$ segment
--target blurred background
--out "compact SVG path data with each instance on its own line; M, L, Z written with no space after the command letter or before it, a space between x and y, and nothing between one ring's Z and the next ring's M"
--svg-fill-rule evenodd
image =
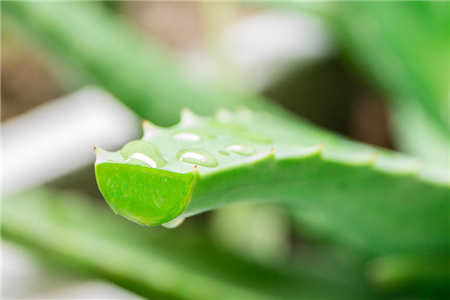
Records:
M449 54L449 2L261 2L202 2L113 1L103 2L2 2L1 18L2 232L2 299L258 299L262 298L317 299L425 299L450 297L448 275L440 276L435 271L448 265L433 266L428 277L413 272L416 259L395 253L379 253L340 241L321 228L320 216L306 215L301 218L279 206L246 204L227 207L190 218L178 229L143 228L114 215L98 191L94 174L94 145L113 151L141 136L140 120L144 118L164 127L178 123L181 107L188 107L202 115L212 114L218 107L258 107L261 101L273 101L314 124L365 143L405 152L438 167L449 168Z

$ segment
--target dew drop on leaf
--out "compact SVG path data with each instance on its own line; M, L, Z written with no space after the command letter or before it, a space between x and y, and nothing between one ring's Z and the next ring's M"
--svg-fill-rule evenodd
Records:
M187 132L182 132L174 135L174 138L178 140L187 141L191 141L196 142L201 140L201 136L195 133Z
M201 149L194 148L190 149L185 149L178 152L177 157L180 160L187 163L203 166L212 168L218 166L218 163L214 156L209 152L205 150Z
M237 154L245 156L249 156L255 153L256 152L252 147L244 145L230 145L225 148L229 151Z
M157 168L158 166L156 162L154 160L147 156L141 153L132 153L134 154L130 155L128 159L123 162L124 163L126 163L135 164L137 159L138 163L139 165L140 163L138 162L143 162L153 168Z
M167 161L161 156L158 148L154 145L152 143L140 140L136 140L129 143L124 146L121 151L122 154L125 159L124 163L133 164L142 164L142 162L152 167L161 167L167 164Z

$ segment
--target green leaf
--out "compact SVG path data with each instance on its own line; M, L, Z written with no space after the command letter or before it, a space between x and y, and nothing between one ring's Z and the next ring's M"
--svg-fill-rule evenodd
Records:
M183 111L181 123L167 129L144 123L144 138L140 141L157 148L167 164L158 167L154 158L137 152L132 154L141 162L137 165L129 163L120 151L111 153L97 148L96 175L100 190L111 207L115 212L141 225L159 225L232 203L243 201L271 202L312 211L319 211L340 237L355 244L379 251L399 251L449 248L449 220L450 185L447 170L431 168L400 154L352 142L318 129L297 119L277 117L266 113L255 113L244 108L235 113L220 109L215 118L199 117L188 111Z
M342 282L327 274L319 274L311 275L307 268L302 269L265 267L240 259L231 253L220 248L210 241L195 228L187 225L176 231L159 228L141 228L127 221L116 218L106 207L83 195L41 188L5 198L3 203L2 220L2 237L27 246L33 249L48 261L55 263L59 267L64 267L107 279L146 298L155 299L329 299L367 298L365 288L351 278L341 279L348 276L348 271L340 277Z
M393 294L406 293L418 298L439 299L447 299L450 295L450 258L447 253L446 255L428 255L422 253L418 254L409 254L381 256L373 259L367 263L366 268L369 281L381 291Z
M178 121L178 111L188 103L191 109L201 114L213 114L216 108L220 106L235 107L243 104L256 108L273 107L269 103L252 95L235 91L219 91L215 88L200 87L193 83L178 65L176 59L159 43L144 35L98 2L5 2L2 8L2 14L13 16L28 29L33 32L52 49L54 54L75 62L95 83L100 85L142 117L160 125L172 125Z
M399 101L391 106L391 123L396 145L399 149L431 164L443 166L450 166L450 141L439 128L417 104L411 101Z
M329 22L330 27L349 60L356 64L360 71L366 75L373 83L379 85L395 104L406 99L422 110L427 117L448 141L450 137L450 97L448 88L449 78L450 42L449 44L450 9L449 2L444 1L440 2L414 1L410 2L390 1L382 2L367 1L363 2L349 2L309 3L306 7L323 15Z
M449 83L450 37L448 29L450 25L450 7L448 1L353 1L343 2L330 1L326 2L298 2L292 3L274 2L273 6L305 11L316 14L327 22L346 59L357 67L359 71L384 93L394 111L394 129L399 141L400 148L420 157L426 157L427 161L444 163L448 161L448 152L450 140L450 106ZM414 129L408 128L409 122L413 122ZM426 138L427 131L433 138ZM417 129L421 138L415 135Z

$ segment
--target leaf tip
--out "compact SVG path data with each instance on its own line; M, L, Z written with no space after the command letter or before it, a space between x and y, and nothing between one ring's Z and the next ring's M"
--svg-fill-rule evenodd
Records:
M185 218L177 218L173 220L166 223L163 223L162 226L169 229L173 229L181 225L185 220Z

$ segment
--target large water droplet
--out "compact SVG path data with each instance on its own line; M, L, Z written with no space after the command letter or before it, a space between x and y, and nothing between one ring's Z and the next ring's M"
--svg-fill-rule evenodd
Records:
M136 140L131 142L127 144L122 148L121 152L125 159L124 163L133 164L142 164L142 162L152 167L161 167L168 163L159 153L159 149L151 143L140 140Z
M162 226L170 229L175 228L182 224L184 222L185 218L177 218L179 219L175 219L166 223L162 224Z
M157 168L158 165L157 164L154 160L147 156L141 153L132 153L134 154L130 155L128 159L123 162L124 163L129 163L134 164L136 163L135 160L140 161L137 163L140 164L139 162L143 162L145 163L153 168Z
M255 153L256 152L252 147L244 145L239 145L235 144L237 145L230 145L226 147L227 150L234 153L245 156L249 156Z
M178 140L187 141L191 141L196 142L201 140L201 136L195 133L189 132L182 132L174 135L174 138Z
M212 154L205 150L201 149L191 148L193 149L185 149L178 152L177 157L180 160L187 163L203 166L212 168L218 166L218 162Z
M199 116L197 115L191 110L187 108L183 108L181 111L181 116L180 125L183 127L189 127L193 125L199 121Z

